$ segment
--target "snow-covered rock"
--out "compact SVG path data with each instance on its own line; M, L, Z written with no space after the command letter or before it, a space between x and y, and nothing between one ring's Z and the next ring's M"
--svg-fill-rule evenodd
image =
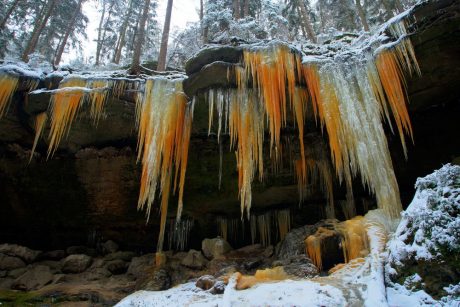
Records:
M460 167L448 164L433 173L423 178L419 178L416 183L416 193L412 202L404 213L393 238L388 244L387 282L391 285L388 291L389 302L397 301L400 296L409 296L411 300L417 301L419 305L430 304L432 300L429 295L448 305L452 303L460 304L460 262L458 258L460 251ZM426 293L419 292L425 290Z

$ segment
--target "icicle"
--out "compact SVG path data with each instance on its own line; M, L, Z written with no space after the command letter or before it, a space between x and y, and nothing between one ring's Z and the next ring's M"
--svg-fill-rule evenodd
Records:
M190 236L191 231L194 225L194 220L190 219L184 219L180 220L174 219L169 219L169 225L168 242L169 250L183 251L188 247L188 243Z
M279 232L279 237L282 241L290 230L291 226L291 222L290 211L289 209L284 209L286 210L282 210L276 211L277 223L278 228Z
M29 164L30 163L34 155L35 150L39 140L42 134L48 117L47 116L46 112L43 112L35 116L35 136L34 141L29 160Z
M6 74L2 74L4 75L0 75L0 119L4 116L7 110L8 105L18 85L19 78L17 77Z
M90 115L93 120L95 124L97 124L102 115L105 103L106 103L109 86L109 80L88 80L86 87L94 89L107 89L102 91L94 91L89 94L91 103Z
M354 218L350 220L345 221L337 225L336 229L342 236L342 243L341 243L344 255L345 262L347 263L352 260L358 258L366 256L369 252L369 247L367 235L366 230L366 226L362 216Z
M218 189L221 190L222 180L222 176L223 158L223 151L222 144L223 143L219 142L219 178Z
M136 114L139 121L138 125L139 129L138 146L139 154L138 158L142 160L142 171L141 184L138 204L138 208L142 209L147 205L147 220L148 220L157 189L159 189L161 196L160 213L160 230L157 248L158 252L162 252L169 197L173 172L173 164L175 165L174 190L179 186L179 195L177 220L180 220L183 203L183 191L190 138L193 109L193 104L187 105L186 98L182 90L182 79L172 80L160 77L156 77L146 81L143 99L138 101Z
M52 156L57 149L64 135L66 135L70 130L72 123L76 116L84 97L83 87L85 86L86 81L77 77L73 77L62 80L59 86L59 90L52 96L50 110L51 118L49 138L50 138L47 157Z
M315 234L309 236L305 239L306 253L310 259L315 265L320 272L322 269L322 247L323 243L326 238L334 236L335 232L333 230L322 227L319 227Z

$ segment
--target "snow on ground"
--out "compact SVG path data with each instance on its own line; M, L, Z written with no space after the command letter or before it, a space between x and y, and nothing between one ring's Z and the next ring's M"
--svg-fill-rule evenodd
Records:
M340 290L328 285L323 285L309 281L302 281L284 280L286 281L259 284L247 290L234 290L235 281L229 283L223 295L213 295L208 292L195 287L194 283L189 283L164 291L155 292L145 291L139 291L129 296L116 305L117 307L144 306L346 306L347 303Z

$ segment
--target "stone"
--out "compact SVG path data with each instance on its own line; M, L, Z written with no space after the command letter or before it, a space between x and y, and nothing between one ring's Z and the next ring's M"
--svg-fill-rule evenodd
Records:
M255 258L257 259L250 259L243 264L243 266L245 270L252 270L257 268L263 264L263 259L259 258Z
M99 280L108 278L113 275L112 274L108 269L104 268L96 268L88 270L84 274L84 278L89 281L92 281Z
M60 273L62 268L62 263L61 261L47 260L43 260L45 261L40 261L33 264L40 265L44 265L49 267L53 274L58 273Z
M43 260L60 260L66 257L66 252L63 250L52 250L54 251L43 252L40 256L39 258Z
M1 244L0 247L0 253L10 256L15 257L21 258L23 260L27 263L31 263L34 262L41 253L40 251L33 250L26 247L14 244Z
M164 269L159 269L154 271L151 277L143 287L144 290L151 291L160 291L169 289L171 285L171 278L168 272Z
M54 277L48 266L38 265L33 267L26 272L15 280L11 286L13 289L25 291L37 290L41 288L51 282L52 282Z
M215 284L216 283L216 279L212 276L210 275L203 275L197 280L195 284L196 286L197 287L204 290L208 290L212 288Z
M126 272L128 268L128 264L124 261L119 259L116 260L108 261L106 265L106 269L111 273L115 275L122 274Z
M309 278L314 277L318 275L318 269L311 261L306 255L294 255L286 259L280 260L279 263L274 263L274 267L281 264L286 274L296 277L303 278Z
M14 279L10 278L0 278L0 290L10 290L12 285L14 281Z
M8 272L6 271L0 271L0 278L3 278L7 276L8 274Z
M9 256L0 253L0 270L7 270L7 271L25 267L26 265L23 260L17 257Z
M191 249L187 254L187 256L182 259L181 264L182 265L189 268L197 270L203 269L206 265L207 261L200 251L195 250Z
M105 256L104 258L106 261L117 260L121 260L126 261L128 262L132 260L132 258L136 256L137 255L133 252L129 251L116 251L118 252L111 253Z
M225 254L226 253L232 250L232 248L229 243L222 238L218 237L219 238L209 239L204 239L202 242L202 250L205 257L209 259L218 258Z
M214 285L210 290L210 293L215 294L223 294L225 290L226 286L226 284L222 281L217 281Z
M117 252L119 249L119 247L117 243L111 240L109 240L102 244L102 250L104 254L108 254Z
M97 254L95 249L84 246L71 246L66 249L67 254L70 255L82 254L94 257Z
M82 254L74 254L76 255L71 255L67 257L63 260L62 272L67 273L79 273L83 272L91 265L92 261L92 257Z
M274 253L274 249L273 245L269 245L271 246L266 247L263 253L262 252L262 256L265 258L269 258L272 257Z
M155 263L155 255L153 254L148 254L138 257L134 257L129 265L127 272L128 275L137 278L139 278L146 275L148 271L149 271L154 267Z
M27 270L27 268L23 267L25 268L20 268L12 270L8 272L8 277L10 277L14 279L18 278L19 277L24 274Z

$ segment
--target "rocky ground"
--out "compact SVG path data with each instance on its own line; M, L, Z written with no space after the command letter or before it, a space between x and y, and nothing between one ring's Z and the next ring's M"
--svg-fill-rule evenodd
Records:
M73 246L64 250L38 251L14 244L0 244L0 303L13 305L72 304L99 306L112 306L124 297L137 290L146 290L155 291L168 289L176 285L191 281L196 282L196 286L211 293L222 294L228 281L228 276L237 271L246 274L254 274L256 270L278 266L283 266L286 272L294 278L301 277L311 277L318 274L318 270L305 255L283 254L283 259L278 259L273 246L264 247L259 244L251 245L235 250L222 238L203 239L202 250L190 250L186 252L165 252L166 262L163 266L155 266L155 253L140 255L130 251L121 251L115 242L107 241L98 249L82 246Z

